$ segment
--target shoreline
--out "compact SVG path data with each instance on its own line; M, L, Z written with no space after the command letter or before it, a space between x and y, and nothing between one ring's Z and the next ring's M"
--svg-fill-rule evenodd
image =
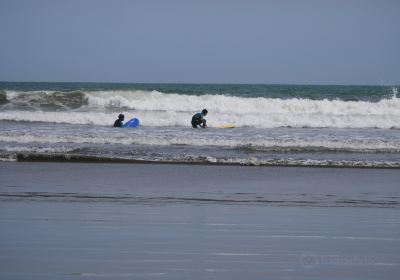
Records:
M245 163L235 162L211 161L206 158L202 161L188 161L182 160L178 161L158 160L145 160L135 159L113 158L90 156L55 154L28 154L18 153L16 156L16 162L60 162L83 163L107 163L140 164L165 164L188 165L226 166L238 166L271 167L293 167L316 168L338 168L361 169L400 169L400 166L392 166L385 164L372 166L368 165L369 162L364 163L359 161L354 162L348 161L342 161L336 162L332 161L328 161L328 164L309 164L306 159L304 164L296 163L288 163L288 160L272 160L270 163L268 162L253 164L250 162ZM345 163L351 163L352 165Z

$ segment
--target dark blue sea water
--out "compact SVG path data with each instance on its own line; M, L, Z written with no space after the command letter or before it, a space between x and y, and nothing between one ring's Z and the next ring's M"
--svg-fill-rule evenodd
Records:
M111 160L139 160L168 162L241 164L248 165L290 165L400 167L400 100L397 96L399 86L356 86L205 84L116 84L94 83L24 83L0 82L0 159L13 160L38 156L49 159L64 158ZM111 127L119 113L125 114L127 120L134 117L140 119L141 125L136 129L117 129ZM207 121L209 129L192 129L190 124L191 116L204 108L208 109ZM225 124L235 125L235 129L218 129Z
M27 92L32 91L45 91L68 92L81 91L85 92L90 91L158 91L164 93L174 93L184 95L204 95L208 94L215 95L222 95L244 97L251 97L278 98L284 99L295 98L316 100L327 99L338 99L346 101L369 101L376 102L386 98L391 98L399 86L349 86L327 85L283 85L275 84L271 85L265 84L140 84L118 83L39 83L26 82L24 83L18 82L0 82L0 90L23 91Z

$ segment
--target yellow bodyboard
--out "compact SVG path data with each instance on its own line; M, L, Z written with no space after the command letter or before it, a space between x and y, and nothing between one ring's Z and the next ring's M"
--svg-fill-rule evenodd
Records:
M224 125L219 125L214 127L217 128L221 128L226 129L231 128L235 128L235 125L233 124L228 124Z

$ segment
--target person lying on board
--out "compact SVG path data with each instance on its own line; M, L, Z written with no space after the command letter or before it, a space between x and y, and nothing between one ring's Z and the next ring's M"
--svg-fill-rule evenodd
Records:
M118 118L114 123L113 127L123 127L124 116L123 114L119 114Z
M206 119L205 121L204 116L206 116L208 112L206 109L203 109L202 112L197 113L194 115L193 115L191 123L193 128L197 128L199 126L203 128L205 128L207 127L206 123Z

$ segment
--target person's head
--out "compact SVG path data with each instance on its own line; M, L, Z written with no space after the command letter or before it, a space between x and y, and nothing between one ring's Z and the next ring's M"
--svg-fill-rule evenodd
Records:
M119 114L118 119L122 121L124 120L124 115L123 114Z
M203 115L206 116L208 112L206 109L203 109L202 112Z

